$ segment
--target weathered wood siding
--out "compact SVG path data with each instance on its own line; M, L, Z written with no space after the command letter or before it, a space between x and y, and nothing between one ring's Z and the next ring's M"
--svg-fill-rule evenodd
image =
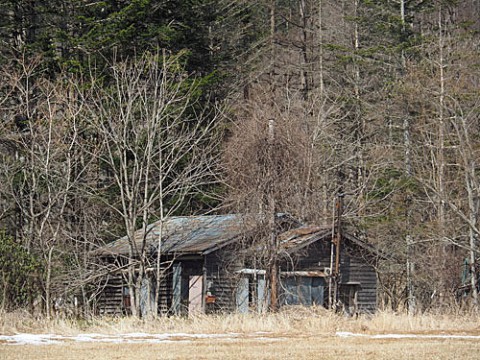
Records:
M163 315L168 315L172 313L172 284L173 272L171 268L165 269L162 273L160 283L160 290L158 306L158 314ZM156 282L155 277L154 280Z
M160 294L158 306L158 313L163 315L176 314L187 314L189 305L189 277L202 275L203 288L202 301L210 294L215 297L215 301L210 303L204 302L204 309L206 313L226 312L237 312L237 293L242 277L237 271L245 267L239 251L232 246L228 246L205 256L178 257L171 266L163 272L160 287ZM377 291L376 284L377 280L375 270L359 253L355 252L354 247L345 242L341 252L340 273L340 291L346 291L353 286L358 289L357 296L358 311L362 313L373 312L377 309ZM280 263L280 272L297 271L322 271L330 266L330 241L324 239L316 242L291 254L287 254ZM108 276L105 280L103 289L97 299L97 310L99 314L116 315L127 314L128 310L125 305L123 289L127 287L121 272ZM320 278L311 278L308 285L306 279L299 278L294 280L282 279L282 289L296 288L299 296L305 292L305 286L310 286L311 303L318 303L323 299L326 305L328 290L328 280ZM249 310L254 310L256 302L255 297L258 291L257 278L248 280L248 302ZM280 295L285 301L293 292L285 291ZM156 281L152 272L152 284L156 287ZM290 296L290 302L296 300Z
M123 276L119 273L107 275L102 285L101 292L97 298L96 307L96 313L100 315L121 315L125 313L125 310L123 304L123 295L122 293L124 285Z
M377 281L375 269L361 255L357 256L353 246L344 243L341 253L340 272L341 273L340 284L355 283L360 283L360 287L358 293L358 311L362 313L367 313L374 312L377 307ZM282 262L281 271L323 271L325 267L330 267L330 241L318 241L298 251L293 255L288 257Z
M206 313L225 312L232 312L236 311L236 305L235 301L238 282L240 278L234 271L241 267L235 265L235 262L232 258L232 254L224 250L222 251L217 251L206 256L205 262L206 266L206 292L210 291L215 297L215 303L210 304L206 304Z
M372 266L367 264L366 260L361 258L352 256L351 251L343 251L342 253L340 269L341 275L341 284L352 283L360 283L360 288L358 292L358 311L361 313L371 313L376 311L377 307L377 279L375 270Z
M330 267L330 246L325 242L317 242L296 252L292 255L285 258L281 265L281 271L323 271L325 267Z
M119 271L106 275L101 284L101 289L96 299L96 313L100 315L125 315L130 313L128 306L130 300L128 295L124 293L128 286L125 278L125 274ZM158 313L163 315L172 314L172 273L171 269L163 269L160 285L160 291L158 307ZM149 273L153 293L156 286L155 274L150 273Z

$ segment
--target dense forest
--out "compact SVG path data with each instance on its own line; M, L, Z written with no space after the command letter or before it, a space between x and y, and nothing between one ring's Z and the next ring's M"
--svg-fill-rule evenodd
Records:
M49 316L53 299L64 293L83 294L82 304L90 303L88 285L95 276L89 254L98 246L169 216L239 212L285 212L308 224L330 223L337 194L344 196L343 220L361 237L392 256L379 270L381 306L416 311L457 307L456 290L461 283L462 266L467 266L471 284L476 284L476 261L478 257L480 189L480 121L480 2L473 0L221 0L158 1L150 0L0 0L0 151L2 170L0 174L0 309L31 308L40 298ZM475 285L469 295L476 307L478 294Z

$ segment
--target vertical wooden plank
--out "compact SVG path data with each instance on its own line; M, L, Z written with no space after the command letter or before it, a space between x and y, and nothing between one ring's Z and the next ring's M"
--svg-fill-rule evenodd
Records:
M267 311L268 307L269 300L268 297L268 292L267 292L265 276L263 275L258 275L257 282L257 311L260 313L264 313Z
M206 313L207 306L206 305L206 297L208 290L209 284L207 280L207 258L205 257L203 258L202 273L202 288L201 305L204 313Z
M172 281L173 295L172 308L171 310L173 314L178 315L181 313L182 288L181 280L182 278L182 268L181 263L173 263L173 277Z
M151 283L151 279L146 275L142 280L140 291L140 313L143 318L151 314L154 308L154 299L152 291Z
M243 314L248 313L249 307L249 281L248 277L244 276L246 277L241 277L238 282L236 292L236 304L237 312L241 313Z

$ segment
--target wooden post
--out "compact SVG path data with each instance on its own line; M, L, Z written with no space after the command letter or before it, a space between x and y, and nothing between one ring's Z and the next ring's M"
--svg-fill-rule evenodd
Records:
M344 194L340 192L337 196L336 207L335 237L333 241L335 246L335 267L332 271L332 275L334 280L334 288L332 296L332 305L335 310L337 305L337 300L340 277L341 244L342 234L342 224L341 220L343 212L343 200Z
M268 280L270 284L270 310L275 313L278 309L278 248L275 224L276 203L275 198L274 183L276 179L275 173L274 164L270 164L270 170L269 168L270 178L267 180L270 182L268 192L268 214L269 218L268 222L269 230L269 246L268 275ZM273 147L275 139L275 120L270 119L268 123L268 139L270 160L273 158Z

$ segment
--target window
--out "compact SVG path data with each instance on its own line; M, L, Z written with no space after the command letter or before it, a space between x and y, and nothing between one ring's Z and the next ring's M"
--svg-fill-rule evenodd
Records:
M320 306L324 306L324 296L325 282L324 278L318 277L294 276L283 278L284 304L287 305L299 305L310 306L315 305Z

